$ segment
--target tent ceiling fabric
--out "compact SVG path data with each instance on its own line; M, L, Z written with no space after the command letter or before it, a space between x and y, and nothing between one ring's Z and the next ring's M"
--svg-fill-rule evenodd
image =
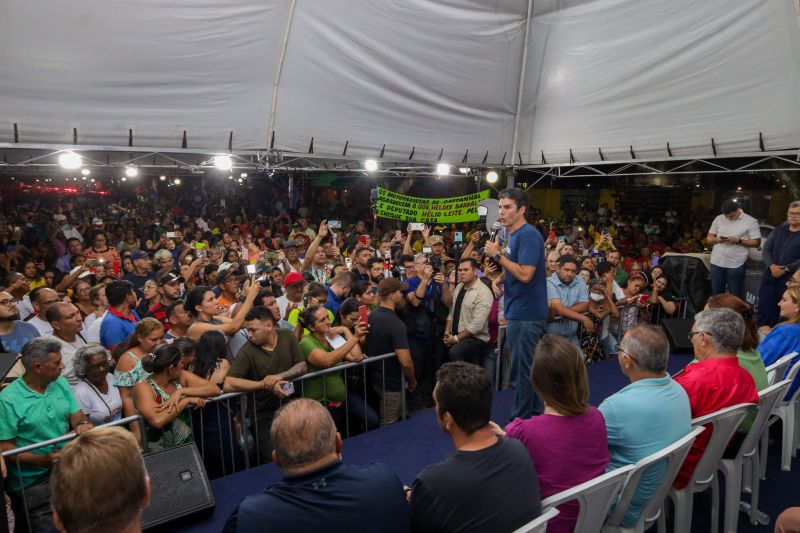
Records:
M73 127L78 128L79 144L128 146L128 130L133 128L135 145L180 148L184 129L189 147L226 150L231 129L234 149L265 148L273 77L280 53L282 35L290 1L231 0L222 2L210 0L137 0L132 2L35 0L21 2L4 2L0 14L0 64L4 69L0 81L0 142L12 142L13 123L18 123L20 143L73 143Z
M4 3L0 13L0 144L13 142L13 124L18 124L20 143L72 144L74 127L80 144L127 146L129 128L133 128L135 145L178 149L185 129L189 148L226 151L231 130L234 150L268 149L272 121L277 149L305 153L313 136L315 154L340 154L349 140L347 157L377 157L385 143L387 160L407 160L414 146L414 161L443 159L457 164L469 149L469 163L479 163L488 149L488 163L511 162L526 26L527 0L293 0L266 0L140 0L136 2L34 0ZM800 147L800 61L800 29L791 0L534 0L519 117L518 150L524 163L540 163L542 150L549 162L568 162L570 148L578 161L596 161L600 147L608 159L629 159L632 144L638 158L665 156L667 141L676 156L709 156L712 136L720 153L754 152L761 131L768 149ZM284 57L272 116L273 89L282 52Z
M791 0L545 0L534 1L519 142L523 160L540 163L542 150L548 162L568 162L570 148L578 161L598 161L600 147L608 160L631 159L629 148L632 144L637 158L665 157L668 141L674 155L695 156L711 155L711 137L720 153L753 152L759 149L758 136L761 131L768 149L800 148L800 29Z

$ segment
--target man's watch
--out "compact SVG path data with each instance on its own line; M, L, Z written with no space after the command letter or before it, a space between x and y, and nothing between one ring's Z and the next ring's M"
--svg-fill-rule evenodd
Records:
M499 264L501 259L503 256L504 255L500 252L497 252L492 258L495 262Z

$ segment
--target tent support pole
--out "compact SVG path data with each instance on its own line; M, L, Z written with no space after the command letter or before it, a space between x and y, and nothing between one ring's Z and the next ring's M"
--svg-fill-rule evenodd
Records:
M528 0L525 25L524 38L519 81L516 107L514 121L514 125L512 147L511 154L518 153L518 139L520 115L523 96L525 73L527 62L530 24L532 12L532 6L533 0ZM513 154L512 161L513 163Z
M279 61L277 66L272 89L272 97L267 136L267 140L271 148L274 143L274 134L275 118L277 106L278 89L285 57L296 4L298 0L292 0L288 13Z

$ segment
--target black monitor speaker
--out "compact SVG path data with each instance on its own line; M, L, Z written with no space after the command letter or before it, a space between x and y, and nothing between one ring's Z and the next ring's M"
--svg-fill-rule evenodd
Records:
M144 457L151 485L151 500L142 517L142 529L151 528L173 520L213 509L216 503L201 458L195 445L191 443L146 455Z
M671 353L692 353L693 349L690 341L688 335L691 330L693 319L662 319L661 324L669 342Z

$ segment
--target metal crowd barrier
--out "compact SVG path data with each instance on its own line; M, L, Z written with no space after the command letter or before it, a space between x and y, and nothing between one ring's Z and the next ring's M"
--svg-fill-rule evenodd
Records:
M268 428L260 428L259 415L256 408L257 394L272 394L265 391L252 391L223 394L208 401L204 408L193 410L192 422L197 448L204 460L209 477L214 478L250 468L264 462L259 435L261 429L268 432ZM386 393L386 374L385 361L397 356L394 352L377 356L366 358L362 362L341 364L330 368L305 374L294 379L295 393L287 399L278 401L279 406L293 399L305 396L306 383L312 379L321 378L322 402L327 406L333 402L328 400L325 376L340 373L345 390L344 400L339 407L342 419L336 420L338 429L346 439L357 429L364 432L376 429L381 425L380 415L369 402L370 390L368 383L368 367L381 364L380 391ZM407 418L405 375L400 370L400 420ZM359 394L355 394L350 384L352 376L357 383ZM386 407L386 394L377 394L384 401L384 412ZM353 417L358 418L359 427L354 427ZM209 428L209 423L213 424L215 428Z
M272 394L264 391L223 394L208 401L203 409L192 409L190 413L194 440L203 459L210 478L216 478L249 468L263 462L260 447L258 414L255 408L257 394ZM337 427L346 438L351 435L352 408L357 406L362 417L360 429L369 431L377 428L381 423L380 416L369 402L370 391L367 384L375 385L374 375L368 381L368 366L381 365L380 391L386 393L386 361L397 356L393 353L366 358L360 362L343 364L315 372L305 374L291 381L295 384L295 393L288 399L279 401L279 405L305 395L305 385L308 380L322 378L322 397L327 398L327 385L323 377L341 372L345 390L345 397L341 407L344 413L343 428ZM60 437L3 452L2 457L8 462L20 454L68 442L78 436L72 432ZM147 424L141 415L136 415L102 425L103 427L127 426L137 422L143 453L148 453ZM400 373L400 420L406 419L406 380L401 368ZM359 374L361 378L359 385L361 397L349 393L348 377ZM4 506L0 519L0 533L8 533L8 517ZM21 491L26 513L29 517L25 487ZM385 411L386 394L378 394L383 399ZM5 488L4 481L0 481L0 491ZM17 459L15 471L19 471L20 464Z
M18 457L20 454L34 451L42 448L59 445L75 439L77 435L74 431L53 439L16 448L12 450L2 452L2 456L7 464L16 457L15 466L15 471L18 473L20 469L20 465ZM142 417L139 414L129 417L103 424L102 427L124 426L139 422L139 429L141 433L143 445L146 441L145 430ZM9 529L9 523L5 501L3 501L2 510L0 514L0 533L8 533ZM24 485L21 490L22 500L24 505L27 522L29 523L30 514L28 508L28 499L26 493L26 488ZM0 494L5 495L5 479L0 479ZM11 469L9 469L9 477L11 474Z

